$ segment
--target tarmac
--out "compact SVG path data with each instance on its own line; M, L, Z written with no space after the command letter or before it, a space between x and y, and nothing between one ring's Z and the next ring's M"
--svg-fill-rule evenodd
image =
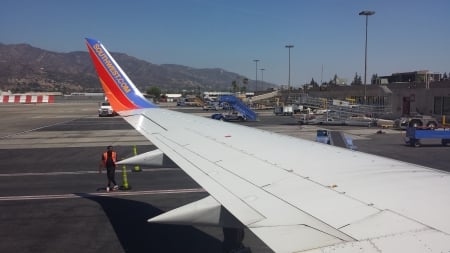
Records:
M101 118L97 115L97 103L56 103L52 104L0 104L0 215L0 252L6 253L13 252L106 252L111 253L136 252L221 252L222 229L218 228L152 224L145 221L164 212L207 196L205 192L179 168L169 161L161 167L142 167L140 172L134 172L132 167L119 168L116 174L117 183L122 184L122 169L126 170L131 190L110 192L105 192L106 174L98 174L98 166L102 153L108 145L113 145L120 158L125 158L133 155L133 145L140 154L156 148L119 117ZM404 132L396 130L361 127L325 126L328 130L341 131L352 138L359 151L366 152L449 171L450 165L449 147L442 147L438 141L424 141L422 147L414 148L404 145ZM283 116L274 116L271 111L260 111L260 121L235 123L314 141L317 129L325 129L319 126L299 125L294 118ZM273 252L247 230L244 244L255 252ZM207 117L213 113L195 109L170 107L174 109Z

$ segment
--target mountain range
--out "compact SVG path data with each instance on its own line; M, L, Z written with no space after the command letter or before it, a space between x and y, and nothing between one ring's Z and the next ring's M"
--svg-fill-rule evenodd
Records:
M64 53L53 52L34 47L28 44L12 44L8 45L0 43L0 90L9 90L16 93L34 91L54 91L66 93L77 92L102 92L100 84L88 52L79 51ZM247 86L248 92L255 86L255 81L249 79L247 84L243 84L244 76L218 68L199 69L175 64L166 64L158 65L121 53L111 53L112 55L140 90L145 90L150 87L159 87L163 92L202 91L230 91L232 87L232 82L237 81L238 86ZM258 81L258 87L266 89L276 87L274 84Z

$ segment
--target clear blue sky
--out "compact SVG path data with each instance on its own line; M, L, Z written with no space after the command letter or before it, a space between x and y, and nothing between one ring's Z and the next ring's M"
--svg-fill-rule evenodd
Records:
M293 44L291 51L291 85L296 86L310 82L311 77L320 82L323 64L323 81L328 81L336 74L351 81L356 73L364 77L365 17L357 14L363 10L374 10L376 14L369 17L368 40L368 82L373 73L388 75L392 73L427 69L434 72L450 72L450 0L282 0L278 1L260 0L152 0L145 1L81 0L66 1L55 0L2 0L0 12L0 42L6 44L25 43L48 50L60 52L87 51L84 42L85 37L97 38L111 51L124 53L157 64L172 63L198 68L221 68L255 79L255 59L259 59L258 69L264 68L264 80L279 84L288 84L288 51L285 44ZM258 81L262 72L258 70Z

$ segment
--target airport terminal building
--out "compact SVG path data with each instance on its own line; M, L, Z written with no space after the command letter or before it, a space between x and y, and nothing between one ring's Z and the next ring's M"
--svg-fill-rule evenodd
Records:
M397 118L403 115L409 115L417 113L425 115L432 115L440 119L444 115L450 120L450 80L443 80L439 74L428 75L422 72L399 73L394 74L390 77L380 77L380 80L385 80L378 84L345 86L335 85L308 89L306 92L301 91L297 96L308 96L346 100L359 104L363 104L383 106L387 115L393 118ZM291 97L295 94L290 94Z

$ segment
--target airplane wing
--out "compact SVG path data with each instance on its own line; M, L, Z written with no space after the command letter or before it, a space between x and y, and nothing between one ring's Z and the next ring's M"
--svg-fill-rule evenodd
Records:
M87 46L107 97L114 109L139 132L158 147L159 151L146 155L150 160L164 153L211 195L207 198L161 215L154 220L187 224L207 224L227 226L245 226L276 252L450 252L450 173L373 155L277 134L252 128L159 108L146 100L99 41L87 38Z

